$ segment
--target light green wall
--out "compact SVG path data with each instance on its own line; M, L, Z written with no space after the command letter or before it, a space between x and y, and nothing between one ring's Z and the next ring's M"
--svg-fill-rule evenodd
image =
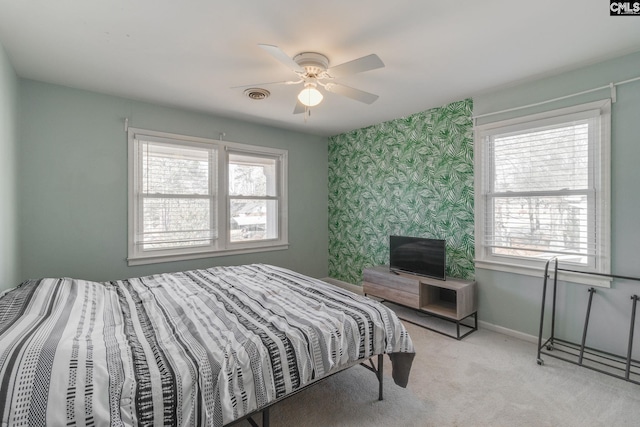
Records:
M374 265L389 264L389 235L405 235L443 239L447 240L447 276L472 279L474 274L473 258L474 254L473 179L472 100L468 99L420 113L332 137L329 142L329 276L353 283L361 283L363 268Z
M640 277L640 193L638 189L640 181L640 80L617 87L617 102L612 105L612 209L612 273ZM578 70L484 94L474 97L474 114L478 115L534 103L626 80L640 76L640 52L634 54L582 68ZM538 335L542 279L480 269L476 269L476 278L479 284L479 318L486 322L533 335ZM593 303L587 343L619 353L626 353L631 310L631 294L640 294L640 283L616 280L610 290L598 290ZM560 335L571 340L580 341L588 296L587 285L568 284L561 287L558 302L558 328ZM520 112L524 114L537 112L545 108L555 108L610 97L609 89L596 93ZM636 333L635 357L640 354L640 334ZM514 117L515 113L493 117L492 120Z
M16 178L16 154L18 143L18 79L1 43L0 46L0 291L15 286L19 278L19 261L17 199Z
M327 276L327 138L309 135L89 92L27 80L20 80L20 160L18 169L20 210L21 276L27 278L68 276L93 280L110 280L162 272L225 265L259 262L270 263L293 269L315 277ZM127 266L127 143L124 126L124 117L129 117L130 126L215 139L224 131L226 140L285 149L289 151L289 230L290 246L288 250L132 267Z
M67 276L104 280L224 264L267 262L293 268L316 277L328 275L328 152L326 139L252 124L26 80L18 80L4 52L0 49L0 246L0 288L7 288L28 277ZM290 249L286 251L134 267L126 267L127 250L126 139L123 129L123 117L130 117L132 126L213 138L226 131L228 140L288 149L290 157ZM640 198L638 194L640 150L638 119L640 115L640 81L618 87L618 99L612 110L612 266L615 273L640 277L638 257L640 253ZM474 96L473 108L476 115L536 102L640 76L640 52L559 75ZM537 335L541 279L477 269L475 275L479 285L479 316L482 321L533 335ZM629 323L630 295L640 293L640 285L626 281L615 281L611 290L598 291L591 320L588 343L618 352L626 346ZM579 339L587 296L586 286L570 284L562 287L559 297L559 330L570 339ZM554 104L556 108L607 96L609 91ZM381 239L372 243L380 249L387 237L387 230ZM384 262L386 258L368 260L373 263Z

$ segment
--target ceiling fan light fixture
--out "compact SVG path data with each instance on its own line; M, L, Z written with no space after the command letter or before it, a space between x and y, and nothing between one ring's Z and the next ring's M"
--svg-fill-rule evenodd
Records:
M323 100L323 96L321 92L317 88L316 90L315 84L311 83L306 83L304 89L300 92L298 96L298 100L304 105L308 107L312 107L317 105Z

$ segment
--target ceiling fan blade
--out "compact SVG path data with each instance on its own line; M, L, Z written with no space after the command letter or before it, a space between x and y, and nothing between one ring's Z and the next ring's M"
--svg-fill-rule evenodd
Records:
M331 77L337 78L353 74L371 70L381 68L385 66L381 59L376 54L372 54L329 68L328 73Z
M303 80L299 80L297 81L285 81L267 82L245 85L240 85L231 87L231 89L243 88L254 87L258 87L272 85L289 85L298 84L303 82Z
M298 100L296 101L296 105L294 109L293 114L297 114L304 113L306 110L304 105Z
M377 100L379 96L371 93L340 84L334 83L326 83L325 89L330 92L345 96L350 98L367 104L371 104Z
M292 70L298 72L305 72L304 68L297 64L296 62L277 46L262 44L257 45L268 53L274 58Z

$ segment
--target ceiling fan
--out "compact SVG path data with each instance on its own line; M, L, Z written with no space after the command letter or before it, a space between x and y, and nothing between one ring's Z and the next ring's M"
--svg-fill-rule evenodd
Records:
M303 52L291 58L277 46L264 44L257 45L275 59L290 69L298 76L298 80L275 82L241 86L239 87L258 86L277 84L285 84L290 85L303 84L304 88L298 95L296 104L293 113L297 114L309 111L309 108L317 105L322 101L323 96L319 88L368 104L372 103L379 99L377 95L334 82L334 79L366 71L382 68L384 64L377 55L372 54L344 63L329 68L329 59L325 55L315 52Z

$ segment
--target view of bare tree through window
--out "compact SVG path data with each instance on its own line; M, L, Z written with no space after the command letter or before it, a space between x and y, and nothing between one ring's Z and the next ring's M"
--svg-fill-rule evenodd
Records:
M229 163L229 194L233 196L242 195L262 196L266 195L266 178L264 166L260 165L253 165L247 164L243 165L238 163Z
M489 243L494 254L533 257L545 257L558 254L573 262L586 263L594 237L588 225L588 205L593 194L589 173L589 125L585 120L558 126L517 133L491 136L490 142L493 155L492 176L493 188L487 200L487 209L493 213L493 241Z
M210 164L215 165L211 160L212 150L163 144L141 143L142 159L143 232L144 249L165 249L175 247L207 245L215 235L215 229L212 225L211 214Z

